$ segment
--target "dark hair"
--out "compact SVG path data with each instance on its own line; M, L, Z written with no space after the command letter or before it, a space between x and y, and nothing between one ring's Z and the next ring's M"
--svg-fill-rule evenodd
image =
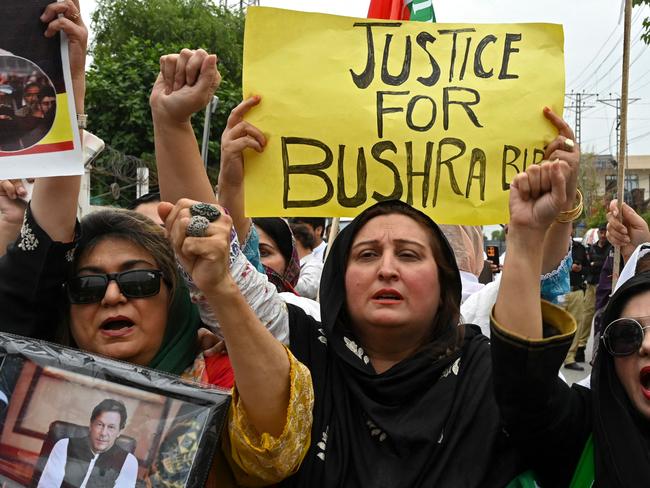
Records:
M285 265L289 264L292 258L293 250L293 240L291 230L289 226L284 219L277 217L267 217L263 218L253 218L253 224L261 229L274 241L283 257L285 260Z
M102 401L93 409L90 420L91 423L101 414L105 412L115 412L119 413L120 417L120 430L124 429L127 419L127 411L125 405L120 401L108 398Z
M428 231L432 253L438 269L438 280L440 284L440 304L432 324L429 347L435 357L447 355L458 349L462 344L464 333L464 328L460 323L461 282L453 251L440 230L433 222L421 213L410 206L399 201L388 201L370 208L358 217L355 235L371 220L379 216L395 214L404 215L419 223ZM350 246L354 239L354 235L350 242Z
M650 253L649 253L640 257L637 261L635 270L635 274L639 274L641 273L650 271Z
M44 85L40 90L39 96L39 100L41 100L46 97L52 97L56 98L56 94L52 86L48 85Z
M322 227L324 234L326 225L326 219L319 217L295 217L291 219L291 223L298 224L308 224L314 231L318 227Z
M139 205L146 204L154 202L161 202L161 197L159 191L151 191L139 197L131 202L128 207L129 210L135 210Z
M127 240L150 253L163 273L163 278L170 289L170 304L177 284L177 265L173 250L162 229L147 217L131 210L107 209L91 213L81 220L81 235L75 253L73 269L75 273L81 258L89 252L100 242L108 238L115 238Z
M35 87L39 89L39 93L42 89L42 86L37 82L32 81L27 83L26 83L23 88L23 92L25 92L30 88L31 88Z
M304 224L292 224L291 227L292 232L296 240L299 241L304 248L312 250L314 246L314 237L310 229Z
M637 262L637 273L618 288L612 295L603 313L602 326L605 327L614 320L620 318L623 311L630 299L639 294L650 290L650 272L643 270L643 264L640 270Z

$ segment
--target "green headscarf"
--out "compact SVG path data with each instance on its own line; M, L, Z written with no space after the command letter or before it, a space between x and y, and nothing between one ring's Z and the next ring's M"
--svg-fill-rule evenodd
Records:
M179 375L191 366L198 352L197 339L197 332L201 323L197 307L191 302L189 291L181 276L178 281L169 310L164 338L160 348L148 367L168 373Z

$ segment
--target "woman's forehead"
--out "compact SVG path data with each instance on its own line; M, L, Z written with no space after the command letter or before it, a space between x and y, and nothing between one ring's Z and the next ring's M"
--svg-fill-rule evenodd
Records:
M116 236L107 236L98 240L84 250L79 258L77 267L80 267L94 264L111 263L115 263L127 260L141 260L156 264L156 260L152 254L142 246L127 238Z
M650 315L650 290L645 290L634 295L628 299L623 308L621 314L622 317L638 317L643 318Z
M260 245L266 245L271 247L275 249L279 248L278 247L275 241L265 232L259 227L256 227L256 228L258 235Z
M428 241L433 235L433 230L422 223L407 215L393 213L395 214L380 215L373 218L360 228L354 238L353 244L362 240L387 238L392 240L399 239L403 239Z

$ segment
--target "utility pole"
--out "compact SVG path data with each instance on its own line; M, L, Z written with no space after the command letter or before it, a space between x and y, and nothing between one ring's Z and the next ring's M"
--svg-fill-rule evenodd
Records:
M599 99L597 101L604 104L609 106L615 108L616 112L616 152L617 156L620 152L621 124L621 102L622 100L620 96L619 98ZM641 99L635 98L633 99L629 99L628 102L630 104Z
M571 92L571 93L566 95L569 99L575 102L569 106L564 108L575 109L576 113L575 122L575 131L576 141L579 145L581 141L581 126L582 110L588 108L593 108L594 106L585 104L591 97L598 96L598 94L590 93L579 92L575 93Z
M632 0L625 0L625 14L623 48L622 76L621 91L620 116L620 134L618 156L618 174L617 178L618 194L618 217L623 223L623 216L622 208L624 196L624 187L626 160L627 138L627 122L629 83L630 51L630 40L631 24L633 4ZM612 278L612 289L615 289L619 276L619 271L621 256L620 246L615 249Z

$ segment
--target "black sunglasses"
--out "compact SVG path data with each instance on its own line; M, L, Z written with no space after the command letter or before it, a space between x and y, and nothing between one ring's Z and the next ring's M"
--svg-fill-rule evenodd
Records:
M72 304L86 304L100 302L105 295L110 280L116 281L121 293L128 298L143 298L157 295L160 290L162 271L154 269L136 269L117 273L98 274L77 276L68 280L66 286L69 299Z
M607 351L613 356L627 356L639 351L643 341L645 333L645 329L649 329L650 326L642 326L640 322L636 319L630 318L619 318L608 324L602 336L603 343Z

